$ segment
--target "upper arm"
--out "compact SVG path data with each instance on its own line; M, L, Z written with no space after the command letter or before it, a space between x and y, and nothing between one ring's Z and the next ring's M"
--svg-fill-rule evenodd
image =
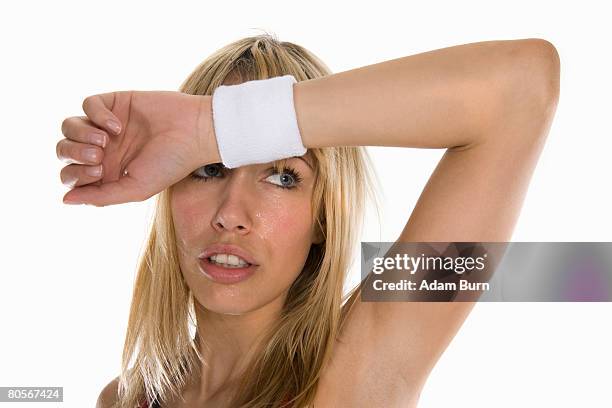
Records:
M548 132L558 99L559 65L558 54L550 43L542 40L533 42L531 59L527 59L537 70L530 69L525 78L525 83L518 87L516 96L522 99L498 113L491 127L484 130L482 141L473 145L447 150L430 177L397 241L402 242L505 242L510 241L531 177ZM419 391L431 370L474 306L474 302L367 302L355 304L354 312L373 338L370 344L374 344L384 363L392 366Z
M96 404L96 408L108 408L112 406L116 401L118 396L117 391L118 393L118 385L119 377L117 377L108 384L103 388L99 396Z

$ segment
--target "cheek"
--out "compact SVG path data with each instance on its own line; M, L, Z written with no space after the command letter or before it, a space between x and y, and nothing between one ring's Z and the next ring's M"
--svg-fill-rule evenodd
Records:
M190 247L190 242L193 245L194 240L201 239L201 234L206 228L212 216L210 206L204 205L202 198L195 194L189 194L186 190L178 188L173 193L170 202L178 248L184 252Z
M282 205L269 204L265 206L256 212L254 222L254 232L258 237L257 241L263 243L269 250L268 258L272 263L281 268L298 263L305 259L311 244L310 204L308 200L302 199L298 200L285 200Z
M277 201L271 201L261 207L254 215L254 227L253 231L261 240L272 240L278 244L288 241L296 241L303 236L309 226L310 218L309 203L304 200L287 200L283 202Z

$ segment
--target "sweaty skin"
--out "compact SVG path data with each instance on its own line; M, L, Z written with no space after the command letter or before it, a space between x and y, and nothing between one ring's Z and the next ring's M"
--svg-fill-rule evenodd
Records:
M349 145L442 148L447 150L433 172L397 241L424 242L488 242L510 241L534 169L548 133L559 100L560 60L555 47L543 39L526 39L472 43L430 51L294 84L295 109L304 145L308 148ZM304 223L309 210L307 189L301 193L277 192L265 182L262 166L240 169L224 180L201 183L181 180L204 163L215 163L214 133L210 131L210 97L183 100L191 113L197 104L200 114L182 118L199 129L196 142L178 133L172 126L182 126L180 118L165 117L164 127L154 115L134 118L135 123L123 123L126 135L141 144L124 142L115 157L104 156L113 174L120 174L120 163L131 169L126 183L112 179L100 185L88 185L101 179L92 178L66 195L98 206L146 198L179 181L172 208L182 246L181 267L202 306L207 308L218 333L209 336L214 346L225 340L226 348L216 347L214 370L222 370L222 364L237 365L218 375L216 371L193 381L189 401L219 406L231 390L232 370L241 364L235 353L251 344L253 325L266 325L274 318L281 298L298 272L311 240L310 227ZM429 373L473 307L474 302L436 303L406 302L357 302L333 351L332 360L324 369L318 387L314 406L389 407L414 407ZM199 248L223 238L238 241L262 259L262 273L241 287L221 289L197 276L192 259ZM115 109L108 98L92 100L86 112L98 129L105 129L104 121L114 114L127 121L129 108L119 104ZM69 139L84 144L91 125L73 119L62 128ZM165 163L170 175L160 173L152 180L146 177L156 158L151 152L171 152ZM83 146L60 142L58 156L79 160ZM62 174L62 178L76 180L90 164L74 164ZM150 142L143 135L151 125L157 132ZM173 102L161 95L158 109ZM173 135L172 143L166 143L165 135Z
M171 204L182 273L199 304L196 313L198 333L208 346L200 350L210 363L200 369L203 373L197 399L210 401L211 396L223 390L248 360L250 347L270 322L278 317L289 288L302 269L312 243L319 239L312 229L310 200L314 179L314 172L306 161L312 162L308 151L303 159L292 158L286 164L300 173L301 182L297 183L287 176L283 179L270 168L272 163L244 166L233 169L209 168L210 179L205 182L188 177L173 186ZM252 254L259 266L255 274L244 281L233 284L217 283L203 275L199 269L197 256L209 245L218 242L235 244ZM297 186L293 189L282 189L279 185ZM207 174L202 167L197 174Z

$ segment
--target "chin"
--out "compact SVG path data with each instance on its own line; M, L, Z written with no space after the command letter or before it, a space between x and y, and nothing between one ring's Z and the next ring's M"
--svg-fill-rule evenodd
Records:
M252 276L248 279L234 284L225 284L212 281L200 273L188 274L186 279L196 301L201 305L203 309L216 313L228 315L242 315L264 307L268 304L280 300L279 297L284 292L278 286L267 280L262 280L261 270L260 273Z
M218 314L225 315L239 316L245 314L250 310L237 307L234 305L230 305L208 304L204 304L200 303L205 310L211 312Z
M216 313L228 315L242 315L258 308L262 305L250 296L243 290L234 286L226 286L228 287L210 288L205 293L195 294L194 297L204 309ZM257 291L253 291L250 293L257 293Z

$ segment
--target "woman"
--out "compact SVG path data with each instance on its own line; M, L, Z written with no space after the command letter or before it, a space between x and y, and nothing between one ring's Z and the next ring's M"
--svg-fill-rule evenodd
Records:
M211 55L185 81L178 92L118 92L86 97L83 107L87 116L66 118L61 127L66 138L57 143L57 157L71 163L61 171L62 182L72 187L63 200L101 206L146 199L158 193L154 221L136 279L120 375L108 384L99 395L98 406L227 407L413 407L432 368L472 308L474 302L359 302L359 287L343 298L343 285L358 234L366 192L373 191L365 146L447 148L396 242L431 241L509 242L533 171L552 121L559 96L559 57L553 45L540 39L480 42L444 48L334 74L305 48L262 35L235 41ZM222 165L215 134L211 97L216 87L293 74L295 111L306 155L228 169ZM201 257L206 249L238 253L250 266L251 273L235 282L206 272L212 262L232 262L240 258Z

